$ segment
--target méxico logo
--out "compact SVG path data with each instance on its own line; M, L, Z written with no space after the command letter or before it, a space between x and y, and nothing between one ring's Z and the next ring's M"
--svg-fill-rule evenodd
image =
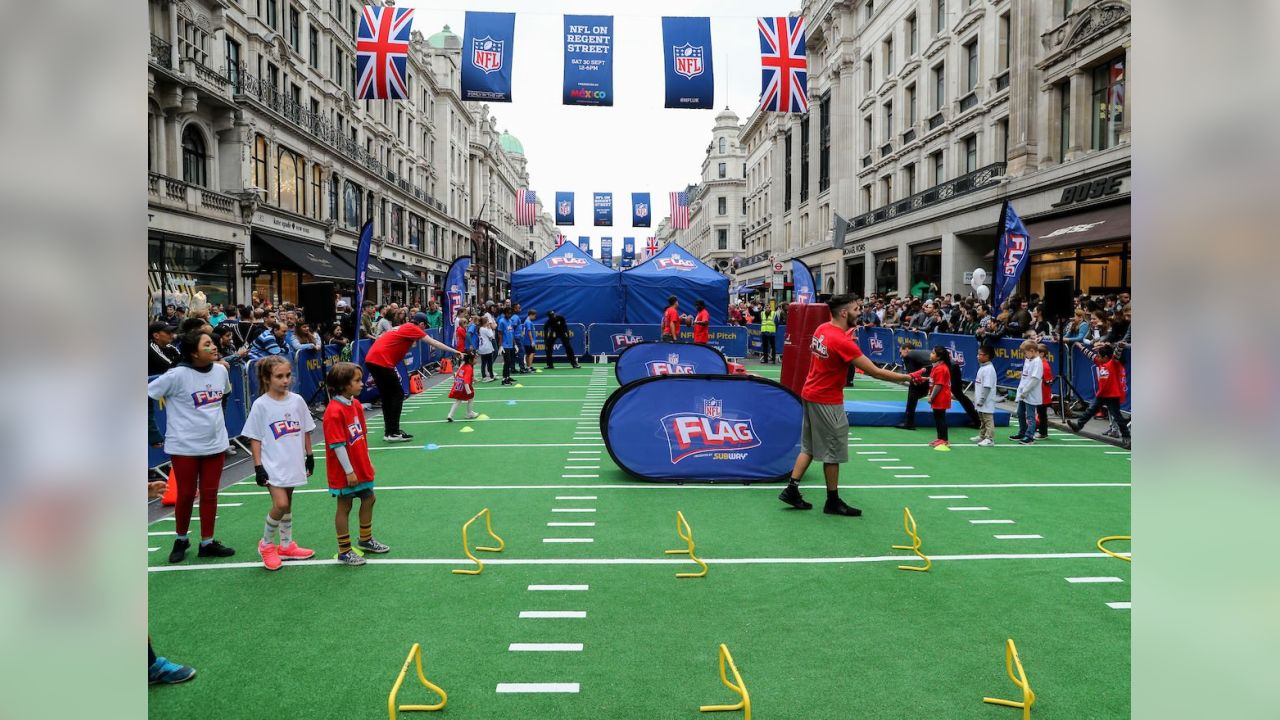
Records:
M487 74L501 70L503 66L504 46L506 42L493 40L489 35L485 37L473 39L471 61L474 66Z
M549 268L562 268L577 269L587 266L587 261L583 258L575 255L568 254L558 257L547 258L547 263Z
M613 346L614 351L617 352L632 345L638 344L644 341L643 337L634 334L629 327L624 333L617 333L612 336Z
M744 451L761 445L750 418L728 419L723 416L723 401L709 397L702 400L702 412L677 413L665 416L660 421L666 434L672 464L677 463L687 458L709 456L714 460L739 460L747 457Z
M703 64L704 48L700 46L692 46L689 42L681 46L673 46L673 53L674 71L681 76L691 79L703 73Z
M289 435L297 434L301 432L302 428L300 421L292 419L291 414L286 414L284 419L270 424L270 429L273 435L274 439L278 440Z
M224 393L220 390L214 390L211 385L206 385L205 390L196 391L192 393L193 404L194 408L198 409L216 406L221 403Z
M684 258L678 253L674 253L667 257L657 259L657 270L675 269L681 271L690 271L696 268L696 265L691 261Z
M1007 242L1003 259L1003 275L1010 278L1014 275L1026 252L1027 246L1027 236L1016 233L1007 233Z
M681 364L679 354L674 353L669 354L666 361L651 361L645 364L648 370L649 376L672 375L687 375L696 373L696 369L693 365L687 364Z

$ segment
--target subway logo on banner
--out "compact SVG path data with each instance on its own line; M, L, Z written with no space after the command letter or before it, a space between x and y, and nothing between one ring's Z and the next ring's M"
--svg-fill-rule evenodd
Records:
M549 268L558 268L579 269L587 266L586 259L575 255L567 254L562 256L549 258L547 262Z
M193 404L194 408L199 409L219 405L223 397L223 392L220 390L214 390L211 385L206 385L206 389L192 393Z
M613 346L614 351L617 352L627 347L644 342L644 337L633 334L632 330L628 328L624 333L617 333L612 336Z
M708 457L713 460L742 460L748 456L744 451L761 446L750 418L730 419L723 418L723 400L711 398L703 398L702 413L681 413L664 416L660 421L666 434L673 465L691 457Z
M661 270L672 269L682 271L690 271L695 269L696 265L691 261L684 259L679 253L673 253L671 256L657 259L657 270Z
M650 376L673 375L686 375L693 374L697 371L693 365L685 364L680 364L680 359L678 354L670 354L665 362L661 361L651 361L646 364L647 369Z
M1014 233L1007 234L1007 245L1005 255L1003 259L1003 274L1008 277L1012 277L1015 273L1022 259L1026 252L1027 244L1027 236L1022 234Z

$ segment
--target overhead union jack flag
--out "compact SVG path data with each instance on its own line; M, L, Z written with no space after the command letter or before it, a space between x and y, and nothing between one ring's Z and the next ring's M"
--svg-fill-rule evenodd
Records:
M532 227L536 224L537 210L537 201L536 192L521 188L516 191L516 225Z
M646 257L652 257L658 253L658 246L655 237L648 237L646 243Z
M788 113L806 113L809 105L807 94L807 63L804 19L800 17L758 17L761 49L762 81L761 105L763 110Z
M671 224L674 229L684 229L689 227L689 215L688 196L687 192L670 192L671 220Z
M409 99L406 70L413 13L413 8L366 6L362 11L359 22L356 41L357 69L357 99Z

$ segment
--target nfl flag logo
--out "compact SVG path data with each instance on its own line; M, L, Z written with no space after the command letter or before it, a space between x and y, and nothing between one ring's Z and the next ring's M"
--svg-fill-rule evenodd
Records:
M703 48L687 43L681 46L673 46L674 71L681 76L691 79L703 73Z
M571 203L568 201L561 201L558 205L558 211L560 215L565 216L569 215L571 211Z
M704 415L710 418L718 418L722 416L723 404L722 400L711 398L706 398L703 402Z
M503 59L504 41L494 41L489 35L488 37L473 39L472 65L487 74L501 70L503 66Z
M635 208L635 215L640 218L644 218L648 216L649 212L647 204L643 203L638 203Z

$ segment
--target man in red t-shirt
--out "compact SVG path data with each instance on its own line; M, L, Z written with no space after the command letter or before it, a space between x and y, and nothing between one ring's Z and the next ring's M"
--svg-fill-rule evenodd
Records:
M680 327L682 319L678 311L678 299L673 295L667 298L668 305L663 315L661 330L661 340L668 342L678 342L680 334Z
M384 442L408 442L414 437L400 430L400 421L404 396L399 376L396 369L416 342L423 341L435 348L455 357L461 357L461 352L425 334L428 321L426 313L419 312L414 315L412 321L386 331L377 338L364 358L364 362L379 392L382 401L384 424Z
M865 356L849 334L860 313L860 304L853 295L838 295L828 301L832 319L815 329L810 345L812 360L801 394L804 411L802 428L801 449L792 471L789 483L779 496L780 500L798 509L811 509L812 505L804 500L798 487L799 481L815 458L822 463L827 492L824 513L846 516L861 516L861 510L846 504L838 495L839 465L848 461L848 419L844 407L844 389L848 366L852 364L869 376L893 382L905 383L911 380L909 376L879 368Z
M693 322L693 340L695 344L707 344L710 338L709 327L710 323L708 311L703 300L699 299L694 302L698 311Z

